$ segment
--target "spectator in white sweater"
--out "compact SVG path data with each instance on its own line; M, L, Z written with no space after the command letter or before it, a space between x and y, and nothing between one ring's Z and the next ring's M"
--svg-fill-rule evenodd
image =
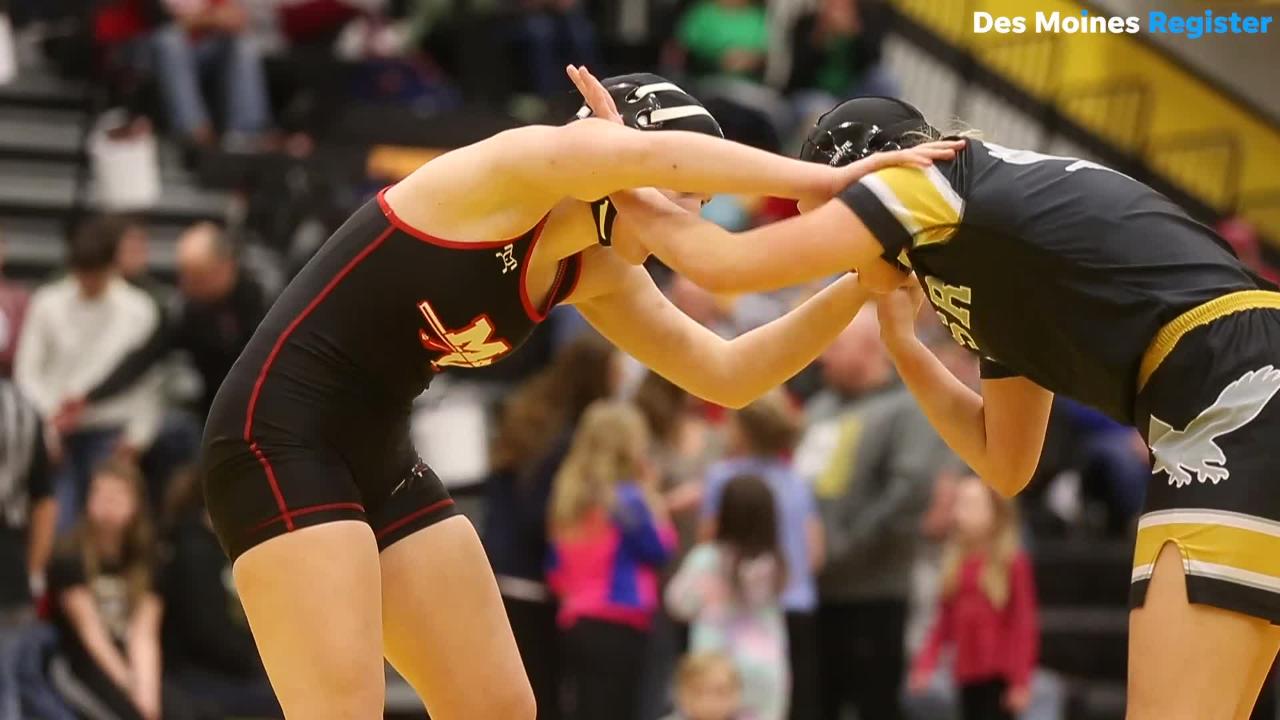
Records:
M92 468L115 451L137 453L148 448L155 434L162 410L161 378L157 373L117 396L94 402L75 401L107 376L130 351L152 335L159 320L155 304L146 294L120 278L114 264L119 240L128 225L111 218L99 218L88 223L71 238L68 257L69 274L39 289L32 298L22 332L15 364L15 381L61 439L62 462L53 482L59 509L58 529L68 529L78 516Z

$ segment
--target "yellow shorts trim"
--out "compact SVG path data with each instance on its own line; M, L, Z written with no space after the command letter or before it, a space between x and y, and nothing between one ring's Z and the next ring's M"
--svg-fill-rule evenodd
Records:
M1182 338L1190 331L1232 314L1255 309L1280 309L1280 293L1262 290L1252 290L1232 293L1217 298L1185 312L1161 328L1145 352L1141 362L1138 381L1138 390L1140 391Z
M1182 553L1186 574L1213 578L1274 592L1280 593L1280 523L1246 514L1214 510L1169 510L1151 513L1141 518L1136 541L1132 582L1149 579L1160 551L1167 542L1174 542Z

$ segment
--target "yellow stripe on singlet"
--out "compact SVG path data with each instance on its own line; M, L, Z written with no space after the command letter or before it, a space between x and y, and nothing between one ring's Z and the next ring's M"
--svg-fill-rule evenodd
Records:
M1174 349L1180 340L1189 332L1226 316L1253 309L1280 309L1280 292L1260 290L1250 290L1232 293L1222 296L1189 310L1168 323L1160 330L1145 352L1141 362L1138 381L1138 391L1142 389L1154 373Z
M913 247L945 242L953 236L963 216L964 202L945 176L934 166L923 168L895 166L880 170L864 177L860 181L897 220L912 238Z
M1175 543L1183 557L1185 568L1190 574L1209 577L1280 593L1280 523L1263 518L1239 513L1205 509L1179 509L1153 512L1140 518L1135 547L1132 575L1132 581L1136 582L1149 579L1161 549L1168 542Z

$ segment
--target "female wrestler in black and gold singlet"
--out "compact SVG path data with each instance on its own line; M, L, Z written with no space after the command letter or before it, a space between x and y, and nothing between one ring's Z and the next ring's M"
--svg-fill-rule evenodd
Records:
M1139 428L1151 449L1153 472L1138 532L1132 575L1129 704L1130 720L1246 718L1280 641L1280 459L1280 400L1280 293L1241 264L1220 238L1150 187L1094 162L1007 148L972 138L956 159L925 168L886 168L861 178L824 205L806 207L805 215L734 236L703 222L669 212L663 199L641 194L616 198L622 216L647 217L644 244L678 271L719 290L765 290L856 267L867 284L891 293L878 303L883 337L904 380L944 440L990 484L1008 496L1021 491L1038 464L1053 393L1062 393ZM805 159L836 166L940 136L912 105L889 98L859 98L838 106L816 124L803 151ZM898 287L909 272L954 339L982 357L983 380L978 393L957 381L914 336L915 301Z

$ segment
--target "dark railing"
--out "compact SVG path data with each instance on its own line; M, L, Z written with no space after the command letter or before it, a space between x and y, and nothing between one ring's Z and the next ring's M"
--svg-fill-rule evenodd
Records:
M1044 145L1059 136L1105 163L1148 184L1180 204L1204 222L1214 222L1224 216L1246 211L1269 228L1280 227L1280 201L1280 189L1242 193L1243 147L1237 136L1227 128L1161 135L1152 132L1153 87L1141 77L1080 85L1060 85L1058 69L1060 44L1055 36L1004 39L973 48L965 47L960 38L974 1L947 3L934 0L896 0L894 28L897 34L956 74L961 84L953 102L954 116L965 119L968 99L976 88L991 93L1042 127ZM1280 244L1264 241L1264 249L1273 262L1280 262ZM916 19L915 14L930 18L928 27Z
M1266 123L1280 127L1280 118L1273 112L1267 110L1251 99L1229 87L1224 86L1208 75L1201 69L1162 43L1156 42L1143 32L1129 37L1155 53L1186 75L1197 78L1202 85L1212 89L1227 101ZM1213 8L1215 13L1229 9L1243 10L1249 8L1275 8L1280 6L1275 0L1200 0L1194 3L1185 3L1191 12L1202 10L1208 6ZM1094 14L1109 15L1112 14L1098 5L1095 0L1073 0Z
M1162 150L1154 156L1153 161L1161 172L1217 207L1241 207L1239 185L1242 155L1240 142L1234 135L1200 131L1154 137L1150 140Z
M1059 103L1065 111L1118 147L1125 148L1136 155L1141 155L1149 142L1151 104L1152 100L1150 89L1146 83L1132 80L1113 80L1101 83L1064 87L1059 95Z

